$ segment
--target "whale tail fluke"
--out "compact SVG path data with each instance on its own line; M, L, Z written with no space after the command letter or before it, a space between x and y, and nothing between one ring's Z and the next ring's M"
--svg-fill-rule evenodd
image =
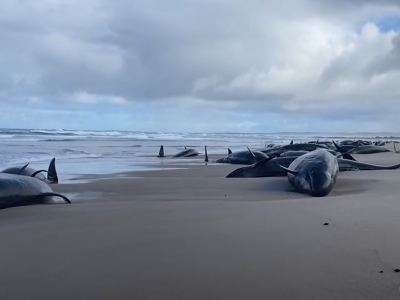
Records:
M55 165L55 158L53 158L50 163L48 168L47 175L47 180L48 180L52 183L58 183L58 177Z

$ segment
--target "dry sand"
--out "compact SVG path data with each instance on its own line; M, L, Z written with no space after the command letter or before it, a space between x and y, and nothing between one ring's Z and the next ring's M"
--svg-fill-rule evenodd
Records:
M72 196L72 205L54 204L13 208L0 211L0 238L1 276L0 299L82 300L121 299L221 300L248 299L316 299L320 300L357 299L399 299L400 274L392 271L400 266L400 170L352 172L342 172L333 191L328 197L316 198L294 192L285 178L228 179L223 177L238 166L209 165L192 165L182 170L165 170L116 174L114 179L98 179L89 183L59 184L53 189ZM355 156L358 160L388 165L400 162L400 155L392 153ZM166 158L165 166L170 167Z

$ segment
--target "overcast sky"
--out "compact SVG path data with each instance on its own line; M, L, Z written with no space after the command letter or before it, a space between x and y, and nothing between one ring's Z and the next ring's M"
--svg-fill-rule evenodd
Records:
M0 127L19 128L46 128L194 132L355 131L400 131L400 0L394 0L185 0L0 0Z

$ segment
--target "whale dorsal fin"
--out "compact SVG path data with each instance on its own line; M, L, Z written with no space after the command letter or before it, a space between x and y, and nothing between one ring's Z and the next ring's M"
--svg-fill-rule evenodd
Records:
M287 172L292 174L296 176L298 175L298 172L290 170L290 169L283 166L279 164L278 165L278 166L287 171Z
M251 151L249 147L247 147L248 151L250 152L253 157L256 157L252 151Z
M27 164L22 167L21 168L17 173L17 175L21 174L22 173L24 169L26 169L27 166L28 168L29 163Z
M338 152L339 151L341 153L346 153L346 151L344 151L344 149L338 145L335 141L332 141Z
M47 179L52 183L58 183L58 177L55 165L55 158L53 158L49 164L48 170L47 173Z
M232 154L232 152L228 147L228 155Z
M209 161L208 156L207 150L207 146L205 146L205 162L208 162Z
M184 149L186 150L187 149L185 145Z
M164 149L162 144L159 151L159 153L158 157L164 157Z
M293 145L293 140L291 140L290 145Z
M350 150L350 151L346 153L343 148L338 145L335 141L332 141L337 150L338 151L343 155L340 155L336 157L339 158L341 156L345 159L356 161L356 160L353 156L352 157L349 153L355 150L357 148Z

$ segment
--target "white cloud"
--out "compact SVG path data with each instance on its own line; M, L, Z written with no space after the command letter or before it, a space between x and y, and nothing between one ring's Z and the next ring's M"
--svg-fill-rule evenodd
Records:
M129 103L130 102L125 99L126 98L120 97L112 97L109 101L109 103L114 104L121 105L125 105Z
M83 91L84 92L77 92L72 96L71 100L75 102L87 104L93 104L98 103L98 98L96 95L88 93Z

